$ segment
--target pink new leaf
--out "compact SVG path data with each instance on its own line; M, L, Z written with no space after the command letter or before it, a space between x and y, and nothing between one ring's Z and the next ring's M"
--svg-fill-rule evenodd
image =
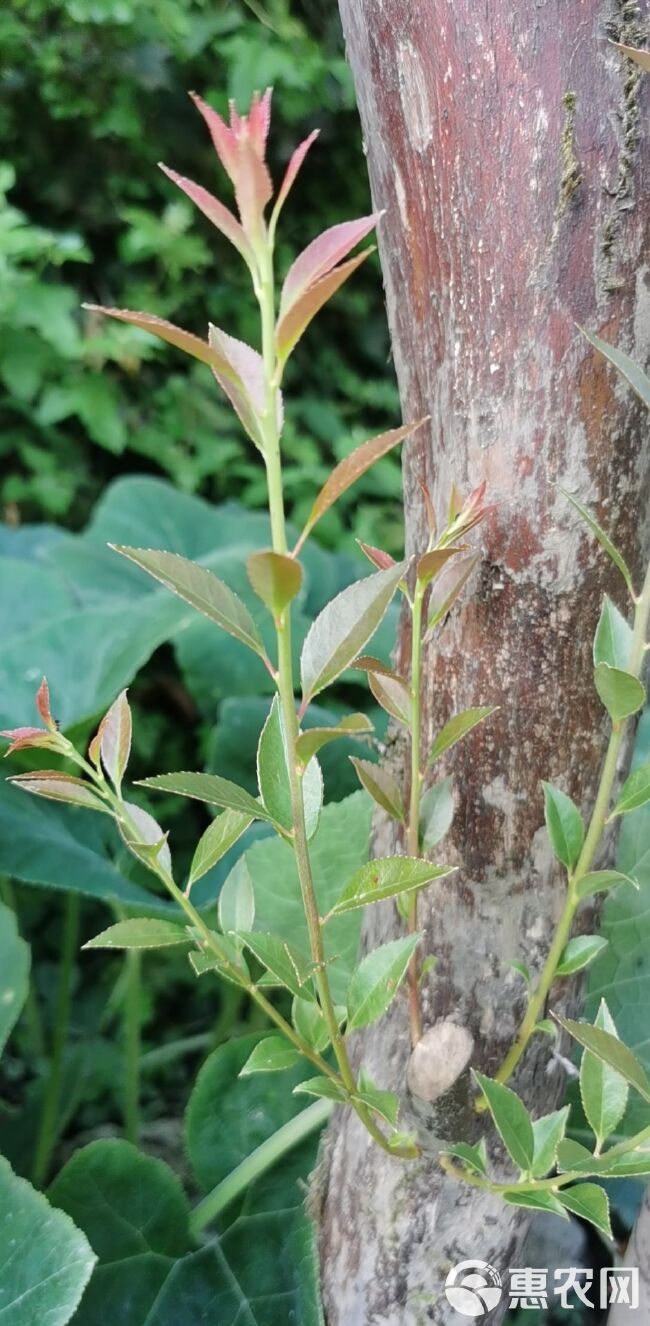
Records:
M338 224L328 229L311 242L290 267L283 285L280 306L281 319L305 291L326 274L350 252L376 225L382 214L377 213L370 216Z
M199 209L236 248L250 267L253 262L253 253L242 226L230 210L202 186L179 174L162 163L158 163L160 168L166 176L182 190Z
M13 729L0 731L0 736L11 742L5 753L5 757L10 755L17 751L30 748L57 748L59 743L55 734L41 728L25 726Z
M49 689L47 679L43 677L37 692L36 699L36 707L41 718L50 732L55 733L58 731L57 724L51 713L51 707Z
M304 160L312 144L319 135L320 130L316 129L295 149L289 161L276 201L273 211L273 225L276 222L282 208L300 170Z
M246 430L259 449L264 448L259 420L266 408L266 385L263 359L253 347L233 337L211 324L209 330L209 343L228 367L226 371L213 368L217 380L232 404ZM282 429L283 415L281 394L278 390L276 420L278 431Z
M196 93L190 92L190 96L196 107L202 116L208 128L217 154L232 182L235 182L238 166L236 133L227 125L221 116Z
M315 315L347 279L374 250L373 245L355 257L341 264L312 284L297 299L280 318L276 330L276 346L281 365L285 362L289 355Z

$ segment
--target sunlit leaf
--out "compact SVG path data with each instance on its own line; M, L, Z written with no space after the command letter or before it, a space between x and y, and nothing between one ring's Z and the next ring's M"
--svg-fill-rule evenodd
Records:
M557 976L567 976L582 970L591 964L607 945L607 940L595 935L581 935L569 940L562 953L556 969Z
M283 1036L274 1034L266 1037L256 1045L240 1071L240 1077L244 1077L255 1073L283 1071L294 1066L301 1061L301 1055Z
M303 768L308 764L310 759L325 745L339 738L359 735L363 736L372 733L373 725L365 715L358 713L354 713L343 717L335 727L321 728L311 728L301 733L296 742L296 754Z
M120 921L97 935L81 947L85 949L124 949L128 950L155 949L183 944L189 944L193 942L191 937L183 926L164 920L143 917Z
M328 914L334 916L376 902L421 888L437 879L453 872L454 866L436 866L424 860L407 857L392 857L369 861L350 878Z
M248 577L255 592L276 619L299 592L302 584L302 568L294 558L268 550L252 553L247 560Z

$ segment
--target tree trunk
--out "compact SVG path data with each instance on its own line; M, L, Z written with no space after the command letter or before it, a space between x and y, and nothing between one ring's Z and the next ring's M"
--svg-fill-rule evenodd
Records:
M404 417L432 416L407 447L403 466L409 554L427 543L420 483L426 483L442 513L453 481L466 492L486 477L496 510L482 533L483 560L475 581L428 654L424 725L429 740L449 714L480 703L498 703L500 712L450 755L458 806L445 852L460 872L429 889L419 904L427 951L437 956L424 988L425 1025L446 1017L468 1028L476 1044L472 1063L489 1073L499 1065L524 1011L524 989L507 960L521 957L538 972L562 902L563 884L544 831L540 778L548 778L589 809L603 752L604 717L591 683L591 642L604 589L622 604L621 583L558 489L561 483L591 506L639 569L649 472L641 409L575 329L583 323L645 363L650 333L648 289L641 264L647 216L639 144L646 124L647 94L639 71L610 46L608 37L643 46L647 31L632 0L540 0L524 8L498 0L339 0L349 56L354 71L375 206L387 210L378 230L388 312ZM323 1286L328 1326L400 1326L461 1321L442 1291L447 1271L462 1259L481 1258L505 1274L521 1254L524 1213L443 1178L434 1158L410 1164L389 1160L372 1145L351 1114L336 1118L330 1130L322 1197ZM404 1002L388 1017L356 1038L355 1053L379 1084L403 1093L409 1047ZM514 1083L537 1114L553 1108L563 1092L563 1074L546 1037L536 1038ZM439 1139L477 1136L466 1075L459 1090L419 1121L433 1154ZM402 926L391 904L370 908L364 937L369 947L393 937ZM385 823L378 828L380 853L402 846ZM407 671L409 642L402 628L397 661ZM551 1002L560 1008L573 993L557 986Z

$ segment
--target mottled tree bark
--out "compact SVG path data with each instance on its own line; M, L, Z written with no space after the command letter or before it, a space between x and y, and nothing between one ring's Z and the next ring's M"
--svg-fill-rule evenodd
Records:
M456 778L457 812L445 854L460 865L459 873L428 890L420 905L427 950L438 958L424 988L425 1025L446 1017L469 1028L475 1040L474 1065L492 1072L505 1054L524 1008L524 986L507 961L522 956L539 971L564 888L542 826L541 777L554 781L588 811L603 750L605 722L591 683L590 645L604 589L621 602L621 584L558 489L559 482L592 506L638 568L644 539L649 467L641 409L581 338L574 323L586 324L646 363L650 315L645 255L647 165L639 153L647 122L647 85L607 38L644 45L647 25L633 0L538 0L527 6L485 0L339 0L349 55L355 77L375 206L387 210L378 230L388 314L405 419L432 416L405 450L404 473L408 552L427 542L419 481L426 482L442 512L453 480L466 492L485 476L497 508L482 534L483 564L460 610L455 610L427 661L425 728L429 738L450 713L486 701L501 705L499 714L452 753L447 766ZM350 1115L336 1118L330 1131L322 1196L323 1286L328 1326L400 1326L461 1321L444 1297L444 1279L451 1264L476 1256L506 1272L521 1254L524 1214L443 1179L434 1158L405 1166L380 1154ZM409 1049L405 1006L400 1002L389 1018L356 1038L355 1051L379 1084L402 1092ZM515 1084L538 1114L554 1107L563 1089L562 1071L541 1036L525 1057ZM462 1095L420 1119L430 1139L477 1134L466 1077ZM371 947L400 932L395 910L386 903L369 911L364 941ZM396 847L391 828L381 825L379 850ZM398 644L398 663L408 668L407 627ZM555 987L555 1008L575 996Z

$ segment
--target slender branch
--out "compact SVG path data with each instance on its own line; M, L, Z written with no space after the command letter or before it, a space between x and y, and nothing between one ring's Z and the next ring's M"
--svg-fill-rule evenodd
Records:
M302 1110L256 1148L194 1208L190 1220L191 1233L195 1238L259 1177L314 1132L326 1123L334 1107L333 1102L326 1100L319 1100Z
M32 1181L36 1187L41 1187L46 1181L59 1129L59 1112L65 1055L69 1029L74 961L78 946L80 899L77 893L69 892L66 896L57 992L54 1013L52 1051L47 1084L44 1098L34 1156L32 1172Z
M566 898L544 968L530 1000L517 1037L494 1079L503 1083L509 1079L522 1056L544 1010L549 992L555 978L562 953L568 940L579 903L578 886L583 877L590 871L603 834L616 777L621 747L630 719L613 723L607 750L602 767L596 798L582 850L574 871L569 874ZM643 666L650 609L650 568L649 564L642 593L635 602L634 629L628 670L638 677ZM476 1102L477 1112L483 1112L487 1106L483 1098Z
M417 581L411 611L411 673L410 680L411 702L411 748L410 793L407 832L407 849L410 856L419 857L420 843L419 821L422 782L421 761L421 711L422 625L423 588ZM417 950L411 956L407 976L410 1037L412 1045L417 1045L422 1036L422 1027L420 997L420 965ZM416 891L409 902L408 929L410 933L416 933L418 926L418 896Z

